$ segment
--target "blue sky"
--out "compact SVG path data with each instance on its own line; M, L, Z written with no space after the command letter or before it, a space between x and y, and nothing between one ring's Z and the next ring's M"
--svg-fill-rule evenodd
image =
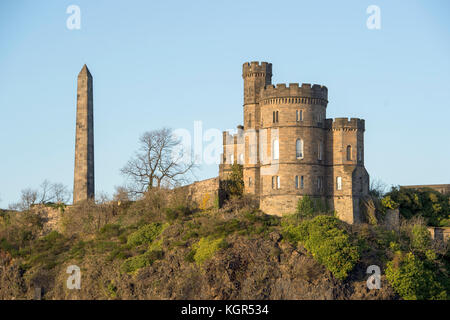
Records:
M365 164L370 175L390 185L450 183L449 159L450 115L450 1L379 1L210 1L5 1L0 3L0 208L18 200L22 188L38 186L45 179L63 183L72 189L73 180L76 92L76 77L83 64L87 64L94 78L95 157L96 190L110 193L124 181L119 171L136 149L139 135L146 131L163 127L193 129L195 120L202 120L204 130L211 128L226 130L242 123L242 63L249 61L267 61L273 63L273 83L301 82L324 84L330 89L327 117L357 117L366 119ZM81 30L69 30L66 26L68 5L78 5L81 10ZM366 26L368 5L378 5L381 10L381 30L369 30ZM204 165L196 172L199 179L217 176L218 168L214 165Z

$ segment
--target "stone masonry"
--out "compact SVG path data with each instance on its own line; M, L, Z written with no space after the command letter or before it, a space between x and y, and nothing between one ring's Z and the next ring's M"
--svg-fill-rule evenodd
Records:
M245 192L256 195L259 199L261 210L269 214L281 215L295 212L298 200L305 195L321 200L324 205L335 211L340 218L349 223L356 223L360 221L360 199L368 195L369 187L369 176L364 166L364 138L365 124L364 120L355 118L346 118L326 119L326 110L328 103L328 90L325 86L293 83L272 85L272 64L265 62L252 62L243 64L244 94L244 125L238 126L237 134L223 133L223 153L219 170L219 179L226 179L233 163L243 164Z
M94 188L94 149L93 104L93 81L92 76L85 64L78 75L77 86L77 104L76 127L75 156L74 181L73 200L74 204L81 201L93 198L95 193Z

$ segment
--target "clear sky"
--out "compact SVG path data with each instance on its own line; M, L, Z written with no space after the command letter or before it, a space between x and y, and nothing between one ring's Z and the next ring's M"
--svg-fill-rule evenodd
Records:
M273 63L273 83L316 83L326 85L329 91L328 117L358 117L366 120L365 147L365 165L371 177L380 179L389 185L450 183L450 1L381 0L329 1L100 1L22 1L2 0L0 8L0 208L18 200L22 188L38 186L45 179L66 184L72 190L73 178L76 102L76 76L86 62L94 78L95 164L96 190L112 194L115 185L121 185L124 180L119 171L136 149L139 135L146 131L163 127L193 129L195 120L202 121L203 129L226 130L242 123L242 63L249 61L267 61ZM78 5L81 11L81 30L69 30L66 25L68 5ZM381 30L369 30L366 25L368 5L377 5L381 10ZM218 175L217 165L204 165L197 172L198 180Z

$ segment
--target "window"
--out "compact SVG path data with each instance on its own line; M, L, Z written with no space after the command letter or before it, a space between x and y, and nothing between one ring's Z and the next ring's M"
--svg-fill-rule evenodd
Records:
M280 177L278 176L272 176L272 189L279 189L280 187Z
M317 121L320 125L323 121L323 117L324 118L322 113L318 113L320 114L317 114Z
M298 159L302 159L303 157L303 141L301 139L297 139L296 142L296 158Z
M251 122L252 124L251 118L252 114L250 113L249 112L248 122L248 126L251 127Z
M296 110L296 120L297 122L302 121L303 121L303 110Z
M244 164L244 154L241 153L239 157L239 160L240 164Z
M301 176L300 181L300 188L303 189L304 187L304 176Z
M341 178L340 176L336 178L336 182L337 190L342 190L342 176Z
M318 160L323 160L323 142L321 141L319 142L318 143Z
M278 160L279 158L279 143L277 139L275 139L274 141L273 139L272 150L272 159L274 160Z
M277 123L278 121L278 111L273 111L273 123Z
M299 187L299 177L297 176L295 176L295 188L298 189Z
M234 154L231 154L231 164L234 164Z
M252 184L252 180L250 176L248 179L248 182L249 188Z
M320 191L322 190L323 184L323 177L318 177L317 180L317 190Z
M347 160L350 161L352 160L352 155L351 157L352 149L351 145L348 145L346 151Z

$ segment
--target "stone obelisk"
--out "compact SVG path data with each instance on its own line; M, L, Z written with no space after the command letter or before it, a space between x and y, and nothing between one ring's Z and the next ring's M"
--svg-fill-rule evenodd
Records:
M74 204L81 201L94 198L95 193L94 188L94 143L93 110L93 81L92 76L85 64L78 75L77 86L77 103L76 126L75 157L74 179L73 200Z

